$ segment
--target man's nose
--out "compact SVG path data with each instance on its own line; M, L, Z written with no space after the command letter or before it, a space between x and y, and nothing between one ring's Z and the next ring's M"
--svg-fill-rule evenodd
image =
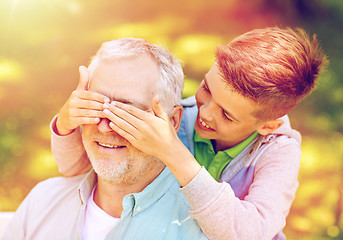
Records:
M98 124L97 126L99 131L99 132L104 133L114 132L113 131L113 130L114 129L110 128L109 123L110 123L109 119L105 118L102 118Z

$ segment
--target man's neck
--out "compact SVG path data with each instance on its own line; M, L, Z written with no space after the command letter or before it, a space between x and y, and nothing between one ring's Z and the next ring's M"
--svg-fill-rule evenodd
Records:
M155 180L158 175L162 172L164 168L163 168L156 171L155 174L147 174L146 179L141 179L133 184L115 183L105 180L98 176L98 183L96 188L94 192L94 197L93 199L97 206L113 217L120 218L123 210L122 203L124 197L129 194L134 193L138 193L144 190L151 182Z

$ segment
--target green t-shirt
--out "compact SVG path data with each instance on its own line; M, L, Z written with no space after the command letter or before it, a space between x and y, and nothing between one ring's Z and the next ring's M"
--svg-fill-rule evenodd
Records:
M205 167L215 180L219 181L222 172L229 163L234 158L246 148L258 135L257 131L250 136L242 142L234 146L223 151L220 151L216 154L213 146L211 140L202 138L194 131L193 137L194 145L194 149L195 157L199 164Z

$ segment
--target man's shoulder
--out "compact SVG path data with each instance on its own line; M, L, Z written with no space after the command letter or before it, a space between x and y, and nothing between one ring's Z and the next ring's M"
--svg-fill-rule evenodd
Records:
M74 235L78 233L75 230L77 226L78 219L81 203L78 188L84 176L80 175L75 177L56 177L48 179L37 184L23 201L17 210L6 232L7 236L11 238L20 239L24 238L25 235L27 239L43 239L49 236L55 239L75 239Z
M47 196L46 194L48 194L48 196L52 197L57 194L59 194L63 192L76 190L85 176L85 174L84 174L72 177L53 177L38 183L32 190L30 194L30 195L34 195Z
M181 103L184 109L180 128L178 132L178 136L185 146L190 150L192 154L194 154L193 135L194 128L194 124L196 119L198 109L196 103L195 96L193 96L182 100Z
M80 202L80 198L78 189L85 175L81 175L73 177L56 177L48 179L37 184L28 195L24 200L25 204L26 211L30 213L30 215L34 216L40 212L44 216L43 212L47 212L44 214L49 214L54 211L57 211L61 209L61 207L66 206L65 203L74 207L79 205L78 202Z
M196 105L196 101L195 96L192 96L181 100L181 105L184 107L192 107Z
M62 177L64 176L54 177L50 178L38 183L35 188L42 188L54 186L62 186L60 187L67 186L71 187L76 186L78 186L85 176L85 174L80 174L82 175L79 175L71 177Z

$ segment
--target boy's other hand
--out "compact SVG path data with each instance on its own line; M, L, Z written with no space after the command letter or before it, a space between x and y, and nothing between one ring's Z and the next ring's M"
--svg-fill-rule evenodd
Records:
M109 98L101 94L94 92L88 91L88 86L90 80L88 70L85 66L79 66L80 79L77 88L73 91L71 95L67 101L60 110L56 123L56 129L59 135L67 135L71 133L78 127L84 124L97 124L103 116L102 109L103 111L103 104L106 102L110 102Z

